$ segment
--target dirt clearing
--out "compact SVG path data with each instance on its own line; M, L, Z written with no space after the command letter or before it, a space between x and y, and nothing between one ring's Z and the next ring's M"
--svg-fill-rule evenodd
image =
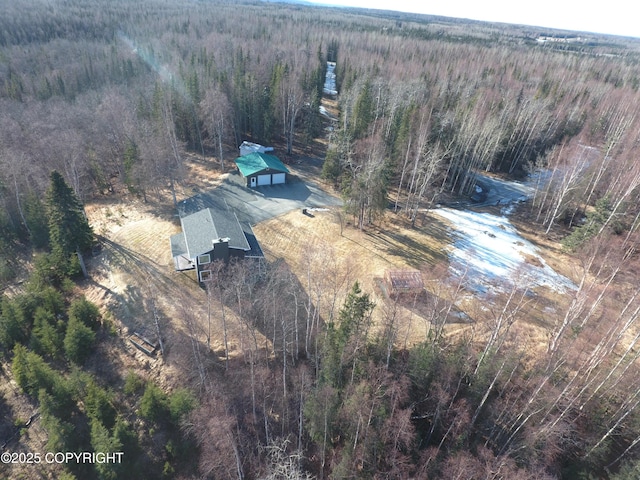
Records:
M398 324L398 343L405 344L423 340L436 321L446 318L448 332L464 332L492 320L493 312L504 300L505 292L495 291L490 298L478 299L478 294L464 285L464 275L456 275L448 268L452 261L452 250L459 239L453 231L451 220L430 211L421 211L413 226L402 216L388 211L377 224L360 230L353 227L340 207L310 208L304 213L300 208L256 224L253 229L269 263L285 261L325 320L334 318L351 286L357 280L364 292L370 293L376 303L375 322L379 327L392 316ZM91 261L92 282L86 288L86 296L111 311L117 324L122 327L121 338L135 331L156 342L158 336L155 318L159 318L160 335L167 334L169 350L193 334L202 342L211 334L211 349L220 357L223 349L222 330L217 313L209 316L206 292L199 287L192 272L178 273L173 270L168 237L180 231L179 220L167 194L163 203L147 204L137 201L120 205L95 203L86 208L95 231L102 237L103 251ZM547 329L553 326L568 299L567 295L541 285L522 303L519 317L527 326L526 338L544 343ZM385 271L418 268L422 273L427 294L413 298L403 296L402 301L394 303L384 287ZM243 322L229 308L227 321L232 352L241 350ZM192 195L194 191L215 186L223 177L219 175L203 184L186 186L180 193L179 199ZM531 256L525 266L540 270L544 262L536 256ZM204 163L195 165L205 178L211 165ZM507 230L504 226L486 240L490 243ZM562 255L552 255L553 267L562 262ZM144 353L132 349L131 354L144 361ZM539 252L547 259L547 249L543 245ZM191 326L185 324L185 319L191 319Z
M455 334L486 329L481 325L490 326L509 296L508 289L491 289L479 297L476 291L466 287L464 275L454 275L449 268L451 252L457 237L450 222L435 212L422 212L414 228L400 216L388 212L384 221L360 231L345 223L346 218L338 207L324 211L312 211L310 215L295 211L258 224L254 230L269 261L283 260L287 263L312 297L315 279L326 278L328 282L341 288L338 307L355 279L359 281L363 291L371 293L377 305L374 315L378 326L390 317L392 301L381 287L386 270L418 269L422 271L427 295L412 297L408 296L392 311L398 322L398 344L408 344L423 340L430 329L443 318L447 319L446 331ZM546 345L548 330L557 323L558 317L570 301L570 295L540 283L525 291L526 296L517 302L519 324L513 326L514 332L520 331L520 341L536 349ZM528 279L519 277L515 270L512 279L505 283L517 288L530 283ZM562 261L562 256L552 255L551 262L555 265ZM324 311L334 315L333 305L325 305ZM537 265L529 265L523 256L522 264L541 270ZM542 248L538 253L546 257L547 252Z
M89 205L87 209L89 220L100 237L102 250L88 262L92 279L85 283L83 290L88 299L103 307L113 321L121 346L119 363L126 368L151 367L161 378L161 383L178 384L181 369L174 362L180 362L190 355L190 337L204 344L210 334L210 348L219 359L224 355L222 325L216 310L209 316L206 292L198 285L192 272L176 273L170 253L169 237L181 230L177 216L170 213L172 209L133 202L125 207L110 205ZM127 338L135 332L156 343L161 336L170 364L163 362L158 353L152 358L136 348ZM227 309L226 315L231 355L238 350L243 326L232 310Z
M397 223L393 219L379 226L369 227L361 231L345 224L345 219L339 208L332 208L325 211L312 211L309 216L295 211L256 225L254 230L264 250L268 260L284 259L301 278L305 277L311 256L321 255L328 259L339 259L359 282L365 291L374 291L374 277L382 277L387 269L418 268L437 263L446 259L442 249L447 242L442 223L435 218L431 219L428 227L412 229L406 228Z
M370 293L378 306L374 312L375 322L377 326L392 314L389 309L394 300L389 300L378 285L386 270L422 269L427 290L437 293L437 298L446 299L449 289L444 287L442 278L437 274L431 275L446 259L445 248L450 240L443 222L434 216L424 214L413 229L400 217L390 213L382 224L359 230L349 225L339 207L319 211L311 211L308 215L295 211L258 224L253 228L269 262L285 261L312 298L320 298L317 290L324 289L333 292L340 290L336 302L333 295L323 296L326 303L320 306L326 320L333 316L353 283L357 280L364 292ZM398 340L401 344L424 340L431 325L425 309L413 304L411 298L397 306L393 313L398 323Z

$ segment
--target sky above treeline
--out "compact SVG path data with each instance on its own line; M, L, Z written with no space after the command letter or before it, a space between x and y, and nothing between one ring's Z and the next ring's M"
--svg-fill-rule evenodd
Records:
M526 2L519 2L511 0L352 0L309 0L310 3L390 10L505 23L520 24L568 30L601 33L625 36L640 37L640 24L636 12L638 8L632 0L585 1L581 0L538 0Z

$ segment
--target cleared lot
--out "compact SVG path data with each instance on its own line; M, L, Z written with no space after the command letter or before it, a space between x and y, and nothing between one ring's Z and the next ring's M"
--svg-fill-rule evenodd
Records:
M199 287L190 272L180 273L174 271L170 253L169 237L181 230L174 208L166 204L146 204L139 201L133 201L126 204L97 203L87 206L87 215L97 234L101 237L103 248L100 254L89 260L92 279L86 286L85 293L89 299L108 309L125 329L125 333L136 331L152 339L158 336L153 314L156 307L160 318L160 327L167 340L168 348L175 352L179 337L190 334L184 322L185 315L197 320L197 331L202 332L206 330L203 323L208 316L206 292ZM316 185L299 181L288 184L248 189L238 174L227 174L221 181L202 192L179 203L180 214L191 213L206 207L229 208L235 212L242 224L253 225L304 207L323 207L342 204L339 198L325 192ZM227 313L227 328L231 339L240 339L241 322L230 309ZM216 314L212 329L211 349L218 352L222 349L219 320ZM130 349L130 353L147 361L140 353Z

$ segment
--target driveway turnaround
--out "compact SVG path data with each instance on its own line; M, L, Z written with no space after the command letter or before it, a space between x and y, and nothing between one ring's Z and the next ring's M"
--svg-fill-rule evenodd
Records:
M248 188L238 173L234 172L228 175L222 184L206 192L200 193L179 203L178 209L180 217L194 213L204 208L227 209L234 211L240 222L253 225L296 209L325 207L342 205L342 199L324 191L317 185L295 179L290 183L258 187L252 189Z

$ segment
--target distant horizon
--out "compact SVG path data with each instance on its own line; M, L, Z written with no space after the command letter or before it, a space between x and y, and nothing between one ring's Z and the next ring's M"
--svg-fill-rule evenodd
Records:
M412 13L527 26L572 31L578 33L588 33L640 38L640 25L632 14L628 1L610 0L604 8L601 3L585 5L574 0L563 1L539 0L535 3L524 4L497 0L488 0L481 2L470 0L453 0L442 2L417 3L411 0L306 0L307 3L319 6L351 7Z

